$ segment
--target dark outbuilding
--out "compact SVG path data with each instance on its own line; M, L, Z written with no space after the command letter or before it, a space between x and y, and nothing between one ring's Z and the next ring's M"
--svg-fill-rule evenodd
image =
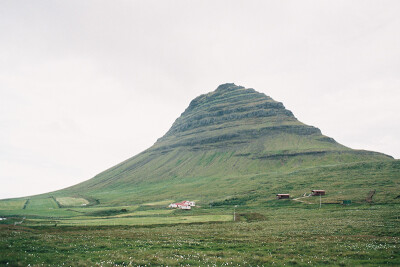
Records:
M315 196L321 196L325 195L325 190L312 190L311 192L313 193L310 195Z
M277 194L276 197L276 199L289 199L290 197L290 195L288 194Z
M342 204L345 205L350 205L352 203L351 200L342 200Z

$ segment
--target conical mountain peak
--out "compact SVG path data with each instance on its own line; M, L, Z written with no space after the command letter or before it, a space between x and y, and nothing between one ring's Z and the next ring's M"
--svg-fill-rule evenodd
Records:
M231 196L255 188L262 184L267 184L270 178L282 170L286 171L322 165L365 161L388 160L388 156L374 152L353 150L339 144L331 138L324 136L318 128L306 125L297 120L290 111L286 109L282 103L276 101L262 93L230 83L221 85L216 90L193 99L188 107L174 123L168 132L151 147L139 154L101 173L90 180L58 192L59 195L84 194L94 197L101 202L119 203L182 198L197 198L201 199Z
M156 145L157 148L164 147L190 146L196 144L201 144L212 147L219 146L248 143L252 139L271 134L279 129L283 131L306 132L320 134L320 131L316 128L305 125L301 123L293 116L292 112L286 109L283 104L274 100L270 97L258 92L253 89L248 89L242 86L238 86L232 83L219 85L216 90L198 97L191 101L188 107L174 123L166 135L159 139Z

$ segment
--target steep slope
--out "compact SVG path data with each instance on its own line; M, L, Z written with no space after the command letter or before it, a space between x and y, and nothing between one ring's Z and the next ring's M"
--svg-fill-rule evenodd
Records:
M231 84L225 84L218 87L215 91L205 95L200 96L193 100L185 111L175 122L165 136L159 139L158 142L150 149L165 151L177 147L187 147L192 150L203 149L212 149L235 145L246 145L254 141L254 139L263 138L267 141L272 139L282 134L292 134L298 136L312 136L320 138L320 140L315 139L317 147L344 148L329 138L322 136L320 130L314 127L305 125L298 121L289 110L285 109L282 103L275 101L269 97L254 90ZM297 149L299 145L291 145L285 148L279 144L278 150L288 150ZM275 148L268 146L272 144L264 144L260 151L270 151ZM307 144L304 148L310 148L311 144Z
M269 190L269 195L286 183L293 183L286 174L310 168L318 168L346 164L356 164L360 162L391 161L391 157L375 152L354 150L337 143L334 139L324 136L318 128L306 125L297 120L282 104L259 92L232 84L222 84L214 91L196 98L175 122L169 131L147 150L101 173L90 180L66 189L51 193L51 195L79 195L89 198L98 199L100 203L138 203L166 199L180 199L186 197L202 200L219 200L235 196L242 196L250 192L256 192L260 195ZM307 184L307 180L302 177L303 185ZM309 177L308 181L315 181L314 177ZM310 173L315 176L315 171Z

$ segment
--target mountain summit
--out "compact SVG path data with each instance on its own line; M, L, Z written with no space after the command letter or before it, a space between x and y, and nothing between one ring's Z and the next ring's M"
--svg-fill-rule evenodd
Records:
M198 97L193 100L185 111L175 122L165 136L159 139L152 149L165 150L178 147L185 147L193 150L218 148L249 144L260 138L264 141L258 149L265 152L275 148L274 144L268 144L268 140L280 139L289 134L299 137L312 136L315 140L314 147L344 149L344 147L337 144L333 139L322 136L320 130L314 127L305 125L297 120L289 110L285 109L284 105L261 93L230 83L219 86L215 91ZM300 144L285 144L284 148L280 146L278 150L300 149L309 149L311 144L305 147Z
M52 193L52 195L83 195L105 203L141 203L148 201L171 199L176 200L186 197L193 199L222 199L243 194L247 192L258 192L263 195L269 190L275 190L277 185L272 182L279 178L279 186L285 186L285 179L290 183L289 176L281 176L282 173L290 173L309 168L317 168L357 162L383 161L390 160L389 156L374 152L350 149L338 143L333 139L323 135L319 129L302 123L281 103L262 93L230 83L220 85L215 91L196 97L163 137L147 150L97 175L89 180L69 188Z

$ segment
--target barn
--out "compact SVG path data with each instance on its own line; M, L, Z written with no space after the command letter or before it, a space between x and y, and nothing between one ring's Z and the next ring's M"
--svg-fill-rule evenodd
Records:
M290 197L290 195L288 194L277 194L276 197L276 199L289 199Z
M311 193L312 196L321 196L325 195L325 190L312 190Z

